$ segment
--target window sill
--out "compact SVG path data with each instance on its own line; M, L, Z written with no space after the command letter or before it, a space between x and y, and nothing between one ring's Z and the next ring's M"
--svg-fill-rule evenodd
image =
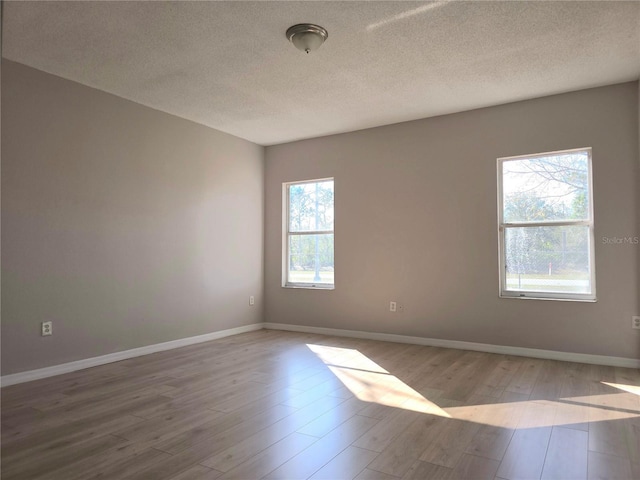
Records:
M283 287L281 288L295 289L299 289L320 290L334 290L336 286L332 285L316 285L290 284L286 284L281 286Z
M574 302L593 303L597 303L597 298L581 298L551 297L530 295L508 294L510 295L500 294L499 297L505 299L530 300L544 300L555 301Z

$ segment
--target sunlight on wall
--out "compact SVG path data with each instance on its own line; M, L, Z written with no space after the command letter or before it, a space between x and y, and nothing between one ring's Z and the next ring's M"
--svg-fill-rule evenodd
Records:
M317 355L335 376L360 400L396 408L510 429L543 427L557 425L569 425L589 422L608 421L640 417L640 387L637 386L600 382L623 392L561 398L552 400L534 400L500 403L465 405L442 408L435 403L436 398L430 400L357 350L319 345L307 344L308 348Z

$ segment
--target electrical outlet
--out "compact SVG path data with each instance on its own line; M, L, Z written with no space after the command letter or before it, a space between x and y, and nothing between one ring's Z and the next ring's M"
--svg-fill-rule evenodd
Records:
M635 329L640 329L640 316L632 316L632 328Z
M397 306L396 302L392 301L390 301L389 306L389 311L392 312L396 312L397 308Z
M249 299L249 305L252 306L256 303L255 302L254 296L250 296Z
M43 336L47 336L52 335L52 321L45 321L47 322L42 322L41 327L41 335Z

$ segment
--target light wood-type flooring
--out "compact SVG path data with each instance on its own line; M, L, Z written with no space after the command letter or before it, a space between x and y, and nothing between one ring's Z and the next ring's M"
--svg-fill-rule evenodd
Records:
M41 479L71 480L106 479L193 480L218 479L476 479L640 479L640 370L635 370L413 345L266 330L262 330L137 358L2 389L2 480Z

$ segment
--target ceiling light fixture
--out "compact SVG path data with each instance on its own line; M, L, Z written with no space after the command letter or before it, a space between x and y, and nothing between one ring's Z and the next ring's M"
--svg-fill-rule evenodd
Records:
M296 48L307 53L307 54L311 51L318 49L324 42L328 38L328 34L327 30L320 26L312 24L298 24L287 29L286 36Z

